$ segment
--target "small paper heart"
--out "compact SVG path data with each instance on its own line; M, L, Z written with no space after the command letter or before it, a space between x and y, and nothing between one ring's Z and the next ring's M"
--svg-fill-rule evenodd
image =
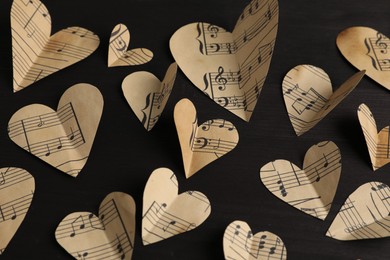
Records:
M62 220L55 231L55 236L58 243L71 255L77 259L89 259L93 260L104 259L122 259L131 260L134 246L135 224L135 203L133 199L130 195L120 192L114 192L107 195L100 205L99 210L99 216L95 216L93 213L85 212L79 212L71 213Z
M276 235L268 231L264 231L253 234L249 226L246 222L237 220L233 222L226 228L223 239L223 244L225 259L232 260L252 260L256 259L260 260L277 259L283 260L287 259L287 250L282 240Z
M174 109L174 119L182 152L183 163L186 177L190 177L205 166L234 149L238 143L239 139L238 131L232 123L226 120L218 119L209 120L198 127L196 110L192 102L187 99L181 99L176 105Z
M176 76L177 68L176 63L172 63L169 67L162 82L160 82L158 78L149 72L143 71L132 73L125 78L122 83L122 88L125 98L132 109L147 131L149 131L155 126L163 111L173 88Z
M261 180L268 190L280 199L302 211L317 218L324 220L328 214L335 194L337 189L341 171L341 155L337 146L331 141L321 142L311 147L306 153L303 164L303 169L286 160L277 160L264 165L260 170L260 176Z
M207 197L203 194L197 191L187 191L178 195L178 185L177 178L171 170L166 168L160 168L153 171L147 182L144 192L143 203L142 234L143 244L148 245L191 230L199 226L207 219L211 212L211 206Z
M44 105L38 104L29 105L18 110L10 119L8 125L8 134L12 141L30 153L34 155L56 168L76 178L84 166L89 156L102 113L103 107L103 98L99 90L92 85L81 83L70 87L62 96L60 100L56 111Z
M144 64L150 61L153 57L153 53L149 50L144 48L140 48L128 50L128 48L130 41L130 33L125 24L119 24L114 27L110 37L108 57L108 67L123 66L128 66L139 65Z

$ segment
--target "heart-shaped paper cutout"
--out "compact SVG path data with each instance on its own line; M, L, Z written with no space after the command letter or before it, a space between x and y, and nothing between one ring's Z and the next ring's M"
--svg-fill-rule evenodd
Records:
M35 182L33 176L23 169L10 167L0 169L0 246L0 254L2 254L24 219L28 211L32 201L35 189Z
M369 182L361 186L350 195L347 199L332 223L326 234L329 237L339 240L356 240L389 237L390 233L389 225L390 221L390 189L388 185L380 182Z
M30 1L18 0L14 0L11 10L11 20L12 36L14 93L47 76L86 58L96 50L100 43L99 38L92 32L80 27L71 27L62 30L51 36L51 18L47 9L43 3L38 0Z
M221 119L217 119L209 120L198 127L196 110L192 102L187 99L181 99L176 105L174 109L174 119L176 127L181 148L184 167L186 178L190 177L205 166L234 149L238 143L239 139L238 131L231 122Z
M333 93L331 82L327 74L320 68L310 65L298 65L288 72L282 83L284 99L290 120L294 129L295 133L299 136L310 130L312 128L337 106L358 84L364 75L364 70L355 74L346 81Z
M114 27L110 37L108 57L108 67L121 66L128 66L139 65L144 64L150 61L153 57L153 53L149 50L144 48L140 48L128 50L128 48L130 41L130 34L125 24L119 24Z
M218 104L244 120L249 121L254 109L266 78L274 48L278 25L278 19L279 9L277 0L265 0L260 3L256 0L252 0L242 13L232 33L218 26L202 22L189 24L176 31L170 40L170 49L178 65L193 84Z
M77 259L89 259L93 260L104 259L122 259L131 260L134 246L135 224L135 214L136 206L134 200L130 195L120 192L114 192L107 195L100 205L98 217L89 212L78 212L72 213L65 217L60 223L55 232L55 236L58 243L70 254Z
M147 131L149 131L154 127L161 115L164 109L173 88L176 76L177 68L176 63L172 63L169 67L162 82L160 82L158 78L149 72L143 71L132 73L125 78L122 83L122 89L125 97L130 106Z
M302 211L317 218L324 220L328 214L335 194L337 189L341 171L341 155L337 146L331 141L321 142L311 147L306 153L303 164L303 170L287 160L277 160L264 165L260 170L260 176L261 180L268 190L272 192L275 196Z
M343 56L354 66L360 70L366 70L366 74L384 87L390 90L390 41L388 37L381 33L369 27L352 27L346 29L339 34L336 41L338 47Z
M375 119L368 106L364 104L361 104L358 109L358 117L367 145L372 165L374 171L385 165L390 162L390 138L389 131L390 127L387 126L378 132L376 124Z
M233 222L226 228L223 239L223 244L225 259L232 260L252 260L256 259L260 260L277 259L283 260L287 259L287 250L282 240L276 235L268 231L264 231L253 234L249 226L246 222L237 220Z
M207 219L211 212L211 206L207 197L203 194L197 191L188 191L178 195L178 184L176 176L170 169L164 168L160 168L153 171L145 187L143 199L142 234L143 243L145 246L191 230L199 226Z
M10 119L8 125L8 134L12 141L22 148L58 169L74 177L77 176L84 166L88 158L95 136L103 110L103 98L99 90L92 85L81 83L73 86L65 91L60 100L56 111L49 107L39 104L35 104L29 105L18 110Z

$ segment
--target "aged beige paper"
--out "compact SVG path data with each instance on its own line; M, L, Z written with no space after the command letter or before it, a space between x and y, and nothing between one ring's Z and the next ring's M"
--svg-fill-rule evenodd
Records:
M165 107L173 88L177 71L177 67L176 63L172 63L169 67L162 82L153 74L145 71L135 72L127 76L122 83L122 90L127 101L139 120L147 131L150 131L155 125L159 119Z
M174 109L174 119L176 127L181 148L184 167L186 177L188 178L210 163L234 149L238 143L239 139L238 131L232 123L223 119L215 119L209 120L199 126L198 126L196 109L191 101L187 99L181 99L176 105Z
M380 182L369 182L361 186L350 195L347 199L334 220L326 234L329 237L339 240L351 240L368 239L388 237L390 236L390 189L388 185Z
M264 231L253 234L248 224L243 221L237 220L229 224L225 231L223 239L223 244L225 259L228 260L268 260L270 259L287 260L287 250L282 240L276 235L268 231Z
M14 0L11 10L12 45L13 57L13 85L14 93L49 75L84 59L94 52L98 47L100 42L99 37L92 32L80 27L71 27L62 30L51 36L51 18L47 9L43 3L38 0L31 1L23 0Z
M389 126L387 126L378 132L376 124L375 119L368 106L362 103L359 107L357 112L360 124L365 138L369 153L372 165L374 171L378 169L386 164L390 162L390 143Z
M93 260L108 259L114 259L131 260L134 246L135 224L135 216L136 206L132 197L126 193L118 192L112 192L106 196L100 205L98 217L89 212L79 212L71 213L62 220L55 231L55 236L58 243L71 255L77 259Z
M23 221L29 209L34 195L35 187L35 182L33 176L23 169L12 167L0 168L0 254L2 254L10 241Z
M290 120L294 129L295 133L299 136L305 133L311 129L338 105L358 84L364 75L364 70L355 74L346 81L333 93L331 82L328 75L321 69L312 65L298 65L289 71L285 77L282 84L284 100Z
M88 158L95 136L103 110L103 98L100 92L96 87L85 83L81 83L73 86L65 91L60 100L56 112L51 108L41 104L31 104L16 111L9 121L8 126L8 134L12 141L30 153L36 156L61 171L65 172L73 177L77 176L84 166Z
M336 42L339 49L343 56L355 67L360 70L366 70L366 74L384 87L390 90L390 39L383 34L369 27L350 27L339 33Z
M121 66L126 66L139 65L144 64L152 60L153 56L153 52L145 48L140 48L128 50L128 48L130 41L130 33L126 25L122 24L117 24L114 28L111 34L109 43L108 60L108 67Z
M153 171L147 182L144 190L143 201L142 226L142 239L145 246L191 230L199 226L207 219L211 212L211 206L209 200L203 193L196 191L188 191L178 194L178 182L174 173L169 168L159 168Z
M268 190L280 199L284 201L305 213L320 219L324 220L328 214L337 188L341 172L341 156L340 151L336 145L330 141L325 141L312 146L306 153L303 164L303 169L286 160L276 160L265 165L260 170L260 176L261 180Z
M268 72L274 48L278 25L279 8L277 0L252 0L245 8L239 18L232 33L216 25L201 22L185 25L174 33L170 40L170 49L178 65L195 86L202 91L215 102L244 120L249 121L257 102Z

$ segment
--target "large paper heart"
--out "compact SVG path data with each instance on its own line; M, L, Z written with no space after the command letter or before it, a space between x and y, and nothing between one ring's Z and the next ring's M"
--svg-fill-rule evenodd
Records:
M276 235L268 231L264 231L254 234L252 232L249 226L246 222L238 220L233 222L226 228L223 239L223 244L225 259L232 260L253 260L257 259L261 260L276 259L284 260L287 259L287 250L282 240Z
M317 218L324 220L328 214L338 185L341 171L341 155L337 146L331 141L321 142L311 147L306 153L303 164L303 169L286 160L277 160L264 165L260 170L260 176L261 180L268 190L272 192L275 196L302 211Z
M47 9L43 3L38 0L29 1L21 0L14 0L11 10L11 20L12 36L14 92L18 91L47 76L86 58L96 50L100 43L99 38L92 32L80 27L71 27L62 30L51 36L51 18Z
M376 124L375 119L368 106L362 103L359 107L357 112L360 124L366 141L372 165L374 171L385 165L390 162L390 138L389 131L390 127L387 126L378 132Z
M8 125L8 134L12 141L22 148L58 169L74 177L77 176L84 166L88 158L95 136L103 110L103 98L98 89L91 85L81 83L73 86L66 90L60 100L56 111L44 105L36 104L29 105L18 110L10 119Z
M35 182L33 176L29 174L26 170L20 168L9 167L0 169L0 253L1 255L23 221L28 211L32 201L35 189Z
M262 1L252 0L242 13L232 33L218 26L202 22L189 24L176 31L170 40L170 49L178 65L193 84L218 104L246 121L250 120L266 78L274 48L278 25L278 19L279 9L277 0L266 0Z
M380 182L369 182L361 186L350 195L347 199L332 223L326 234L329 237L339 240L354 240L390 237L390 231L389 227L390 223L390 189L388 185Z
M299 136L310 130L312 128L337 106L358 84L364 75L364 70L355 74L346 81L333 93L331 82L327 74L320 68L310 65L298 65L288 72L284 79L282 84L285 103L289 117L295 132Z
M211 206L207 197L203 194L197 191L188 191L178 195L178 185L177 178L171 170L166 168L159 168L154 171L149 178L145 187L143 199L142 234L143 243L145 246L191 230L199 226L207 219L211 212Z
M125 78L122 83L122 89L125 97L130 106L147 131L151 130L155 125L160 117L164 109L173 88L176 76L177 68L176 63L172 63L169 67L162 82L160 82L158 78L149 72L143 71L132 73Z
M122 259L131 260L134 246L135 224L135 212L136 206L134 200L130 195L120 192L114 192L107 195L100 205L99 210L99 216L95 216L92 212L79 212L71 213L62 220L55 231L55 236L58 243L70 254L77 259L89 259L93 260L104 259Z
M346 29L339 34L336 41L338 47L344 57L355 67L360 70L366 70L366 74L384 87L390 90L390 42L389 38L374 29L366 27L352 27Z
M124 66L139 65L149 62L153 57L153 52L147 49L142 48L127 50L130 42L130 34L127 27L123 24L119 24L114 27L110 37L108 57L108 67L120 66Z
M230 122L222 119L215 119L209 120L198 127L196 110L192 102L187 99L181 99L176 105L174 109L174 119L176 127L181 148L184 167L186 178L190 177L205 166L229 152L235 148L239 140L238 132L234 125Z

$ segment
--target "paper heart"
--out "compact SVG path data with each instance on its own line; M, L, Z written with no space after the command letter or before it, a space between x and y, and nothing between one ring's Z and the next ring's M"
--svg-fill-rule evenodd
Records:
M262 259L266 260L271 259L278 259L283 260L287 259L287 250L282 240L276 235L268 231L264 231L254 234L252 232L249 226L246 222L236 220L233 222L226 228L223 239L223 244L225 259L234 260L247 260Z
M51 36L51 18L47 9L43 3L38 0L30 1L18 0L14 0L11 10L11 24L12 34L13 64L14 92L21 90L35 82L47 76L86 58L96 50L99 45L99 37L92 32L80 27L70 27L60 31Z
M186 178L190 177L205 166L234 149L238 143L239 139L238 131L231 122L221 119L217 119L209 120L198 127L196 110L192 102L187 99L181 99L176 105L174 109L174 119L176 127L181 148L184 167Z
M338 34L336 42L338 47L343 56L354 66L360 70L366 70L366 74L384 87L390 90L390 41L388 37L381 33L371 28L365 27L350 27Z
M277 31L279 9L277 0L267 0L260 2L256 0L252 0L242 13L232 33L228 32L224 29L215 25L200 22L189 24L176 31L170 40L170 49L178 65L193 84L218 104L244 120L249 121L265 81L270 64L274 48Z
M310 130L312 128L337 106L358 84L364 75L364 70L355 74L346 81L333 93L331 82L327 74L320 68L310 65L298 65L288 72L282 83L284 99L290 120L294 129L295 133L299 136Z
M131 260L134 246L135 224L135 210L136 206L134 200L130 195L120 192L114 192L107 195L100 205L98 217L89 212L81 212L71 213L62 220L55 231L55 236L58 243L70 254L77 259L89 259L93 260L104 259L122 259Z
M73 86L65 91L60 100L56 111L44 105L38 104L29 105L18 110L10 119L8 125L8 134L12 141L22 148L58 169L74 177L76 177L84 166L88 158L99 123L103 107L103 98L99 90L92 85L81 83Z
M143 201L142 234L143 244L148 245L191 230L197 227L207 219L211 211L211 206L207 197L203 194L197 191L188 191L178 195L178 185L177 178L171 170L166 168L160 168L153 171L147 182L144 192Z
M303 164L303 169L286 160L277 160L264 165L260 170L260 176L261 180L268 190L272 192L275 196L302 211L317 218L324 220L329 212L338 184L341 171L341 155L337 146L331 141L321 142L311 147L306 153Z
M389 237L390 233L389 225L390 221L390 189L388 185L380 182L369 182L361 186L349 196L335 218L326 234L329 237L339 240L356 240Z
M144 64L150 61L153 57L153 53L149 50L144 48L140 48L128 50L128 46L130 42L130 34L125 24L119 24L114 27L110 37L108 57L108 67L121 66L126 66L139 65Z
M158 78L149 72L143 71L132 73L125 78L122 83L122 89L126 99L132 109L147 131L149 131L154 127L163 111L173 88L176 76L177 68L176 63L172 63L169 67L162 82L160 82Z
M0 254L2 254L24 219L28 211L32 201L35 189L35 182L33 176L23 169L10 167L0 169L0 237L1 235L0 244Z
M390 127L387 126L378 132L375 120L368 106L362 103L359 107L357 112L360 124L366 141L372 165L374 171L385 165L390 162L390 138L389 131Z

